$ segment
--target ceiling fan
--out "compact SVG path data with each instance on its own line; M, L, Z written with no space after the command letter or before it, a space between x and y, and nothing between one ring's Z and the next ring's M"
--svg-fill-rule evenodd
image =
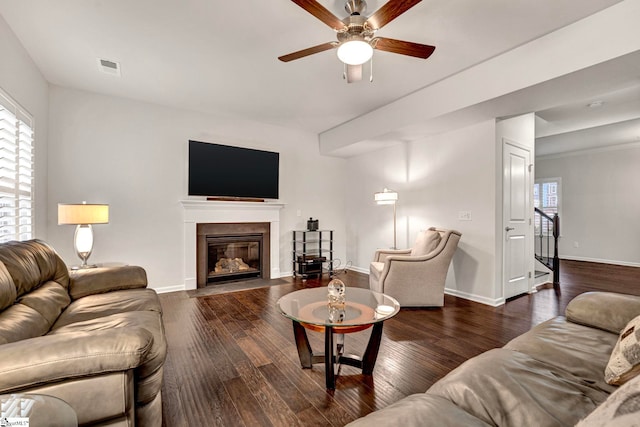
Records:
M295 3L336 31L338 41L329 42L281 56L277 59L288 62L328 50L336 48L339 59L345 64L345 70L344 77L350 82L362 79L362 65L371 59L374 49L426 59L436 50L434 46L375 36L375 32L420 2L422 0L390 0L368 18L362 15L366 10L366 0L346 0L345 9L350 15L346 18L341 20L315 0L291 0Z

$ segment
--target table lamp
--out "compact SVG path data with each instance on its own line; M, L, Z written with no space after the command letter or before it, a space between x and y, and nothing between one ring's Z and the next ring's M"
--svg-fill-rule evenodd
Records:
M382 192L375 193L374 198L376 203L380 205L384 205L391 204L393 205L393 245L392 249L397 249L396 242L396 205L398 198L398 194L396 191L385 188Z
M93 249L93 235L92 224L106 224L109 220L109 206L105 204L88 204L84 202L81 204L58 204L58 225L65 225L70 224L77 225L74 236L74 247L76 252L82 263L79 268L83 269L97 267L94 265L88 265L87 261Z

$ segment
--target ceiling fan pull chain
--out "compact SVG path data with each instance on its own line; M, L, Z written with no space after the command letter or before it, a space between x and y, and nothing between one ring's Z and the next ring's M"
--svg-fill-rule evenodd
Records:
M343 63L343 80L346 80L347 78L347 67L346 63Z
M373 55L370 60L370 78L369 80L371 84L373 81Z

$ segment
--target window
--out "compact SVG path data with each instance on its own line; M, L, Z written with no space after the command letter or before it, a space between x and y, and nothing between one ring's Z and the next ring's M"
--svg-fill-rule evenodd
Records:
M7 95L4 91L0 90L0 242L6 242L12 240L26 240L33 237L33 144L34 139L33 118L18 104Z
M547 179L536 180L534 187L534 206L542 211L546 214L552 217L556 214L560 215L561 183L561 178L545 178ZM535 218L535 233L540 235L540 216L536 215ZM552 230L542 230L542 234L552 234Z

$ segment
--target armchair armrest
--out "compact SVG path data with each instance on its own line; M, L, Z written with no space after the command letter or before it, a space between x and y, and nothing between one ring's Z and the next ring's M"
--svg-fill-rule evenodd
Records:
M384 262L389 256L400 255L408 255L411 253L411 249L404 249L400 250L396 249L380 249L375 252L373 262Z
M132 369L140 365L152 346L153 336L143 328L132 327L98 331L55 334L28 339L6 344L0 345L0 393L12 392L38 385L70 378L83 377Z
M146 272L142 267L136 266L121 266L117 267L104 267L71 271L70 276L69 294L74 300L85 296L119 290L138 288L145 288L147 285L147 279Z
M640 296L606 292L586 292L575 297L567 306L565 313L567 319L572 322L597 328L617 334L625 327L628 322L640 314Z

